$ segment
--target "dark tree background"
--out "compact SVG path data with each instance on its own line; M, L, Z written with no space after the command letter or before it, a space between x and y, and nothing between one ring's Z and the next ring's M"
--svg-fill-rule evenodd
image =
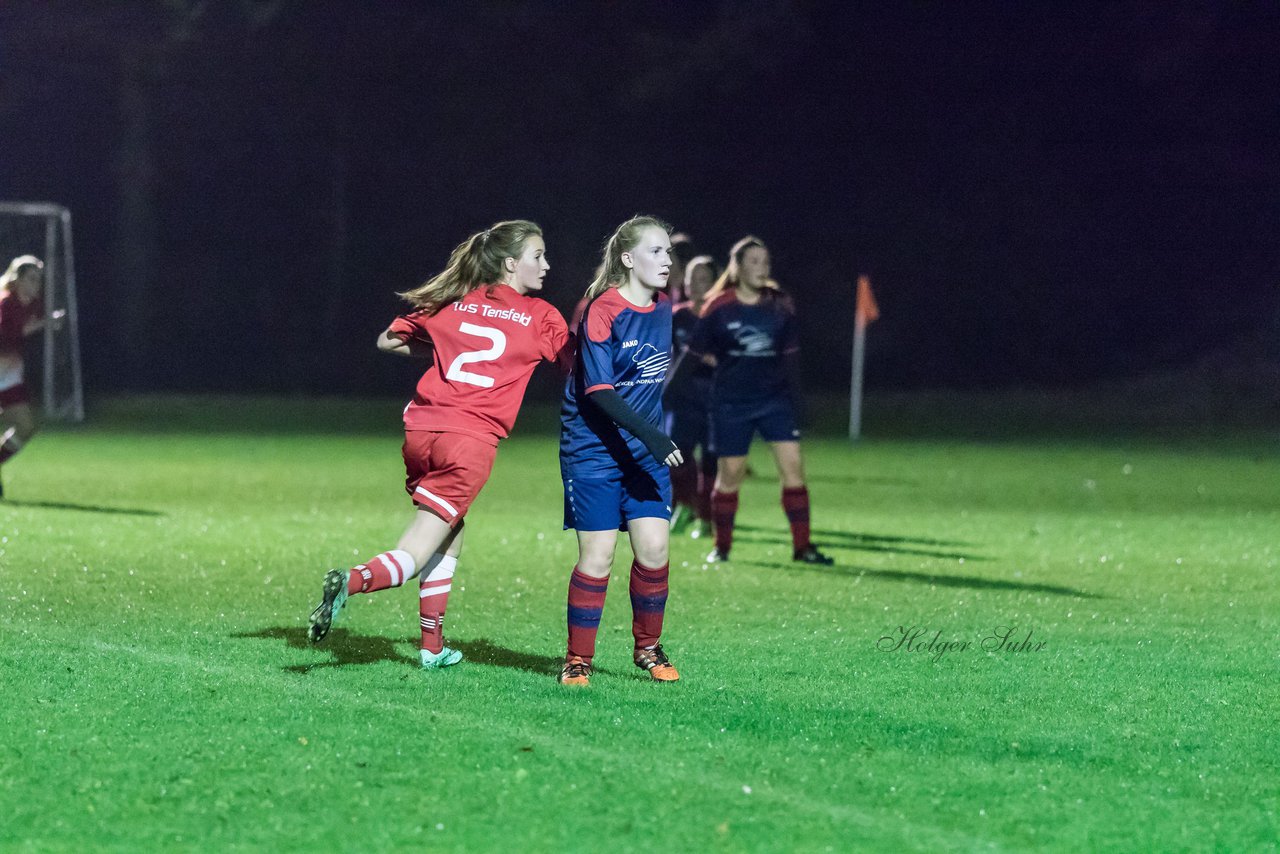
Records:
M1076 383L1184 365L1213 353L1275 351L1280 341L1280 108L1280 8L1273 4L853 4L830 2L328 2L324 0L4 0L0 15L0 198L62 202L75 215L86 365L92 388L403 392L412 368L376 354L371 341L399 307L393 293L437 271L459 239L499 218L529 217L544 225L553 267L547 297L567 311L586 285L604 236L633 212L659 213L718 257L745 232L761 235L774 249L776 277L800 299L810 382L835 388L847 384L854 278L871 272L883 313L870 342L869 383L882 387Z

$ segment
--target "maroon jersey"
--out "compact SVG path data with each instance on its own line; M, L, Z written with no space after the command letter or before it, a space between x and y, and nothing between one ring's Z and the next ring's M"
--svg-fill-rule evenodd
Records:
M38 301L24 305L13 291L0 292L0 391L23 384L23 366L24 328L27 322L42 315L42 309Z
M429 343L434 350L434 362L418 383L413 401L405 408L404 421L406 431L438 431L469 435L495 444L510 433L531 375L538 362L567 359L568 329L557 309L541 299L521 295L507 285L482 286L432 315L421 310L395 319L389 330L405 341L413 339Z

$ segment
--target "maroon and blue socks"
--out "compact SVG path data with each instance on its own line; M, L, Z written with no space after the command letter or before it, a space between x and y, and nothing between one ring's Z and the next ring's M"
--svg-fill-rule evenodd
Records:
M569 583L567 615L568 629L568 658L577 657L589 665L594 657L596 639L606 596L609 579L588 577L575 566ZM651 648L660 640L668 595L669 563L653 569L634 561L631 567L629 590L633 613L632 628L636 649Z
M666 604L668 596L669 563L656 568L645 567L637 561L631 565L629 590L633 614L632 627L636 650L652 648L658 641L661 635Z
M568 656L581 658L585 663L590 663L594 654L596 637L603 609L609 577L595 578L582 574L575 565L569 584L567 612L568 634Z

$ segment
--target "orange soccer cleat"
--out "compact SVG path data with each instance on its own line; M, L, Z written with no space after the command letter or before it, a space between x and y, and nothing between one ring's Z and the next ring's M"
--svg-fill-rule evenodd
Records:
M559 677L559 683L567 685L589 685L592 672L592 665L585 662L580 656L573 656L566 659Z
M656 644L651 648L637 649L634 656L635 665L639 668L647 671L653 680L660 682L673 682L679 680L679 674L675 667L671 664L662 648L661 644Z

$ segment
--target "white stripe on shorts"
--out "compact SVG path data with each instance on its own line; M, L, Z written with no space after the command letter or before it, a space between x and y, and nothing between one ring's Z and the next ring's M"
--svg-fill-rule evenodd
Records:
M415 488L415 492L420 493L428 499L442 508L452 517L456 517L458 514L456 508L440 497L434 494L419 485Z

